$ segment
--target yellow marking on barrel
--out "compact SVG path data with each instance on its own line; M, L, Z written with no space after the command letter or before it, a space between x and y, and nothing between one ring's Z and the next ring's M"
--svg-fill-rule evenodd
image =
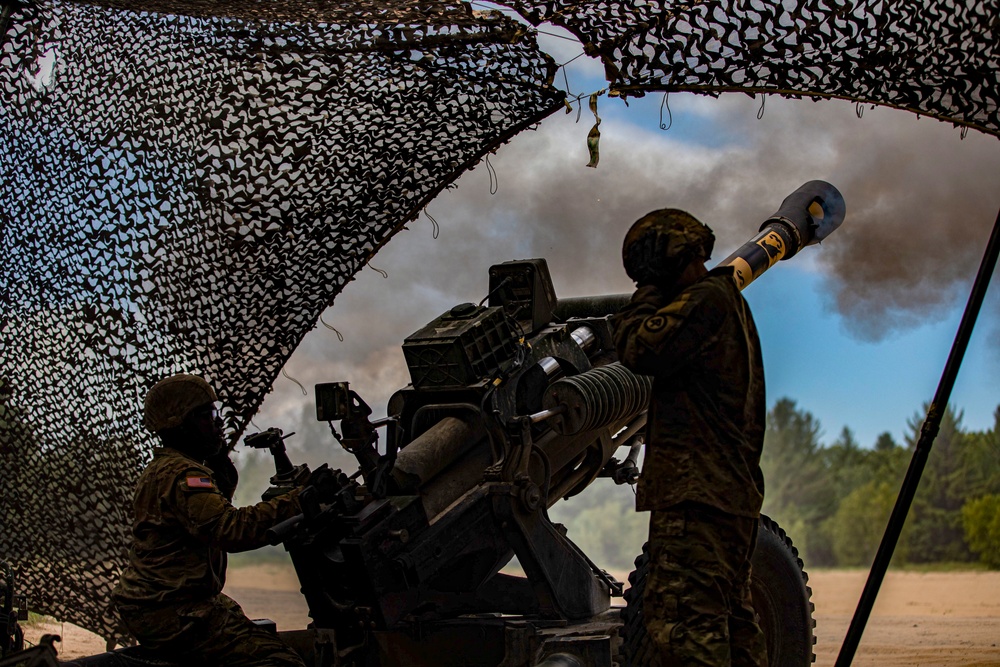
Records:
M741 290L751 283L753 279L752 270L748 262L741 257L737 257L729 264L735 268L734 277L737 287Z
M783 258L786 253L786 247L780 235L776 232L772 230L764 235L755 243L765 251L768 257L768 269L778 261Z
M760 248L767 257L767 264L759 266L756 276L748 261L742 257L736 256L728 264L735 268L734 279L739 290L743 290L758 276L786 256L787 248L781 236L772 230L763 233L752 243Z

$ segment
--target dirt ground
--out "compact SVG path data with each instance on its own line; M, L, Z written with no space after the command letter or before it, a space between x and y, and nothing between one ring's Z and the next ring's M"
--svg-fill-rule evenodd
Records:
M887 576L853 664L858 667L1000 667L1000 572L958 572L936 573L890 572ZM231 570L226 592L241 603L249 616L272 618L280 629L302 628L308 623L307 610L290 566L264 565ZM833 666L867 577L867 571L830 570L812 572L810 578L816 610L816 666ZM61 658L76 657L104 651L104 642L100 638L67 624L36 624L28 629L28 639L35 642L42 633L54 632L63 636L63 643L58 646Z

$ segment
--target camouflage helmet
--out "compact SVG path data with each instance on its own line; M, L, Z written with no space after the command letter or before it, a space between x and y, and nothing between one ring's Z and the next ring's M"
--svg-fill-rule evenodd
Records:
M693 259L706 260L710 258L715 239L711 229L684 211L677 209L660 209L647 214L634 223L625 236L622 253L624 267L629 277L640 285L674 281Z
M188 374L176 374L160 381L149 390L144 401L144 425L148 431L156 433L162 430L179 426L190 411L198 407L217 401L217 396L213 388L201 377Z

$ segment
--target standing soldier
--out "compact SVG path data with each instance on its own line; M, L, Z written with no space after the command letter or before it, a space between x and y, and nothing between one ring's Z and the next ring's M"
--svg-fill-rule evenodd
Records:
M113 595L124 624L141 644L173 658L232 667L270 666L304 667L304 661L275 635L252 624L237 603L221 592L225 584L227 553L250 550L266 545L265 533L270 527L299 513L298 490L249 507L235 508L231 503L238 477L225 446L222 424L215 405L217 397L213 388L201 377L179 374L160 381L147 394L144 404L144 426L159 436L163 447L154 451L153 459L139 478L134 495L133 541L128 562Z
M637 511L651 511L649 533L650 567L643 603L646 628L658 651L662 667L767 667L766 645L750 599L750 568L764 488L759 462L762 450L766 409L761 352L756 328L748 306L735 284L732 267L705 269L715 241L710 229L682 210L666 209L649 213L634 224L625 237L622 253L625 270L638 287L629 304L613 318L614 337L621 363L637 373L654 377L648 420L645 460L637 492Z

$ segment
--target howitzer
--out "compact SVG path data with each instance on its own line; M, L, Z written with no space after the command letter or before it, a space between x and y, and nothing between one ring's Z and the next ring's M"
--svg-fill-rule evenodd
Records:
M285 545L296 568L314 626L340 664L419 665L531 665L553 653L574 654L581 664L612 665L621 618L609 603L624 587L589 559L546 514L547 507L579 493L600 476L633 482L652 381L617 364L608 320L629 295L557 300L544 260L505 262L490 268L487 304L459 304L404 340L403 350L412 383L390 398L386 419L370 422L371 410L345 382L316 385L317 415L358 459L360 478L343 476L305 505L303 518L286 534L275 534ZM828 236L844 218L844 201L831 185L813 180L788 197L751 240L726 259L742 288L777 261ZM777 526L767 519L764 532L795 571L793 585L758 580L761 614L776 665L808 664L812 654L811 605L795 551ZM516 556L524 577L500 572ZM378 449L378 428L386 426L385 447ZM760 576L775 575L773 563L766 563ZM621 463L613 455L622 447L630 453ZM781 632L802 635L782 642Z
M578 494L601 476L623 483L635 481L652 380L632 373L618 363L608 321L630 295L557 299L544 259L498 263L489 270L488 297L479 304L459 304L404 340L403 350L412 382L389 398L386 418L372 421L369 405L344 382L316 385L317 416L360 464L354 475L322 468L309 476L310 486L301 493L302 515L271 528L270 537L290 553L312 621L308 630L283 634L314 666L493 666L645 664L646 639L640 608L647 556L640 556L629 589L591 561L547 515L549 506ZM754 564L753 598L767 637L772 665L809 665L812 658L812 608L801 562L783 531L764 517ZM830 234L844 218L843 199L831 185L813 180L789 196L752 239L723 262L734 266L737 283L744 287L775 262ZM258 440L277 454L278 479L290 468L278 433ZM516 557L524 576L500 571ZM625 608L610 606L615 596L625 596ZM620 462L614 456L620 448L629 452Z

